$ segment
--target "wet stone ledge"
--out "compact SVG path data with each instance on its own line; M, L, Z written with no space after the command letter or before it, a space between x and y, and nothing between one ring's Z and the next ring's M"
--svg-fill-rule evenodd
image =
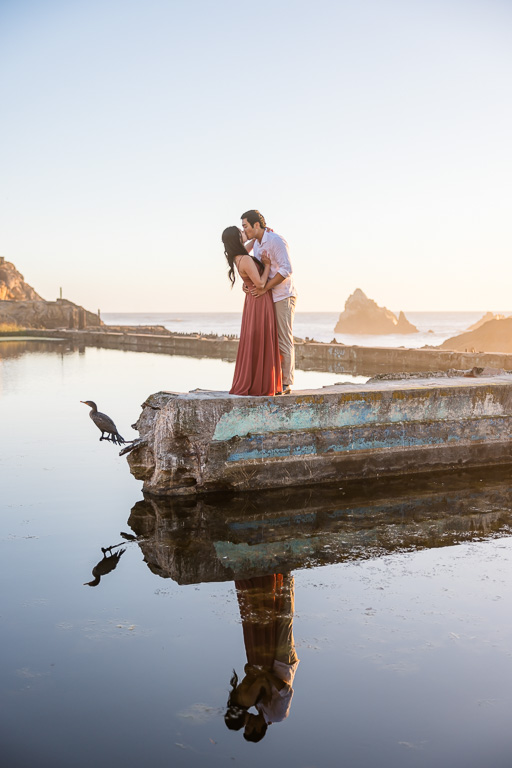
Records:
M221 490L242 491L333 483L342 480L405 475L464 467L476 467L512 463L512 376L505 375L475 380L466 378L418 379L403 381L378 381L362 385L340 385L298 392L282 397L237 397L223 392L195 391L187 394L160 392L149 397L135 426L140 436L140 443L127 455L132 474L143 481L145 493L164 496L198 494Z

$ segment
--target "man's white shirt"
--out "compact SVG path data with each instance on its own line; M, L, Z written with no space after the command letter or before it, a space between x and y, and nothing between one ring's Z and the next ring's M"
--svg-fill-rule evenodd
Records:
M256 238L253 247L253 255L261 262L261 252L266 250L271 262L269 273L269 280L279 273L284 278L283 282L273 288L272 293L273 301L276 302L297 295L293 281L291 264L289 256L288 245L284 238L271 231L266 230L260 243Z

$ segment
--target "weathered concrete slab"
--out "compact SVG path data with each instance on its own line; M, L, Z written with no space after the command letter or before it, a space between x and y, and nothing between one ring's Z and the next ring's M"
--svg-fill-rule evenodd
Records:
M402 347L397 348L354 346L346 346L339 344L307 343L296 346L297 367L306 370L320 370L338 373L352 373L371 376L377 373L390 372L447 371L451 369L464 370L477 366L512 370L512 354L504 353L487 353L476 351L450 351L434 347L417 349Z
M148 398L136 426L142 442L128 456L131 472L144 482L144 491L157 495L180 495L222 490L251 490L334 482L348 478L369 478L381 475L400 475L466 466L482 466L512 462L512 376L505 375L486 379L451 378L369 383L363 386L343 385L299 392L283 397L240 397L221 392L196 391L186 394L161 392Z

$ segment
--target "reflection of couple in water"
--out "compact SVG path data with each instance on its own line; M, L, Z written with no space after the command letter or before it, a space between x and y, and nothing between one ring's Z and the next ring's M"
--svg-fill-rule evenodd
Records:
M269 724L282 721L288 716L293 695L292 685L299 661L296 655L293 636L294 580L292 575L273 574L268 576L235 581L242 623L247 660L244 678L239 682L235 671L231 680L232 689L229 695L225 720L227 727L238 731L244 726L244 739L255 742L263 739ZM249 712L252 707L257 712Z

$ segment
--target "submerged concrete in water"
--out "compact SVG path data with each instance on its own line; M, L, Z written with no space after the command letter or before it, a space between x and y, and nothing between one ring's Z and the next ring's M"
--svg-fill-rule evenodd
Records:
M135 428L139 430L141 442L127 457L134 477L144 480L144 491L157 495L180 495L222 490L250 490L335 482L349 478L363 479L384 475L405 475L434 470L508 463L512 461L512 378L504 375L486 379L472 380L464 378L414 380L398 382L379 381L362 385L341 385L299 392L283 397L240 397L221 392L197 391L186 394L160 392L147 399Z

